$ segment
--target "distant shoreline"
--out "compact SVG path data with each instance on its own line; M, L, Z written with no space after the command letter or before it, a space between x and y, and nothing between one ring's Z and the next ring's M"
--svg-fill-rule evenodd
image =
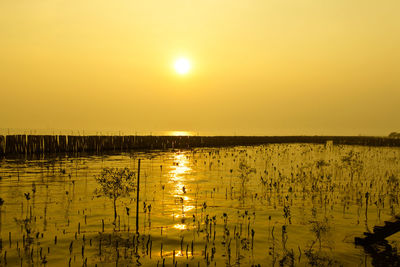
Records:
M333 145L350 145L371 146L394 147L400 147L400 139L384 137L352 136L84 136L62 135L0 135L0 156L25 155L33 156L36 155L65 153L69 154L86 153L101 154L107 152L120 152L134 150L148 150L185 149L207 147L254 146L252 145L295 143L301 143L324 144L331 141Z

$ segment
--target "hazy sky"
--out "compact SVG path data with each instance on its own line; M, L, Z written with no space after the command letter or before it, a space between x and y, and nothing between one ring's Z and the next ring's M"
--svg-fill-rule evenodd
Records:
M171 130L185 130L203 134L256 134L271 135L304 134L384 135L400 130L400 1L338 0L323 1L309 0L246 0L163 0L155 1L113 0L1 0L0 8L0 128L34 128L136 131L141 132L153 132ZM188 75L178 75L172 67L175 59L183 56L192 62L192 69Z

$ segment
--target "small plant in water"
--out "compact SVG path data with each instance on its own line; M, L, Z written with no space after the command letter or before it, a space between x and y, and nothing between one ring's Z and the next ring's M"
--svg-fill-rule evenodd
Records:
M256 169L249 166L243 161L241 161L239 165L239 173L240 173L239 177L241 182L240 185L240 198L243 202L244 201L246 194L246 184L249 180L249 175L253 173L256 173Z
M100 188L96 189L96 193L100 196L105 196L113 200L114 216L114 223L116 222L117 216L117 199L120 197L129 196L130 193L135 191L135 173L127 168L120 169L116 168L104 168L99 176L95 176L96 181L100 184Z

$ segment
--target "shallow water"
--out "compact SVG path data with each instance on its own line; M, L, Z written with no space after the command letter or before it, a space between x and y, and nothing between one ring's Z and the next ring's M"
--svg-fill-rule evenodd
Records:
M354 245L354 237L361 235L399 212L400 148L390 148L296 144L280 144L250 147L216 148L144 153L140 152L99 156L64 157L36 160L19 160L3 159L0 163L0 197L5 201L1 208L1 265L95 266L119 265L123 266L150 265L204 266L257 265L320 265L369 266L383 261L376 254L366 253L363 248ZM119 217L114 225L113 201L109 198L96 196L95 191L99 186L94 178L104 167L129 168L136 172L139 157L141 159L139 221L139 238L135 234L135 195L118 199L117 204ZM390 247L397 248L400 240L398 233L389 238ZM397 253L392 253L390 261L398 259ZM128 217L126 207L130 210Z

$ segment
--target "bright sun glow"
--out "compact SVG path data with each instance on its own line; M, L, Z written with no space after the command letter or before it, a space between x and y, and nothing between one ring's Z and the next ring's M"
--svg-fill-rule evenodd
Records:
M170 131L165 133L167 134L165 135L174 136L193 136L194 134L193 132L185 131Z
M183 75L188 73L190 71L191 67L190 61L188 59L184 58L180 58L176 60L174 64L175 71L179 74Z

